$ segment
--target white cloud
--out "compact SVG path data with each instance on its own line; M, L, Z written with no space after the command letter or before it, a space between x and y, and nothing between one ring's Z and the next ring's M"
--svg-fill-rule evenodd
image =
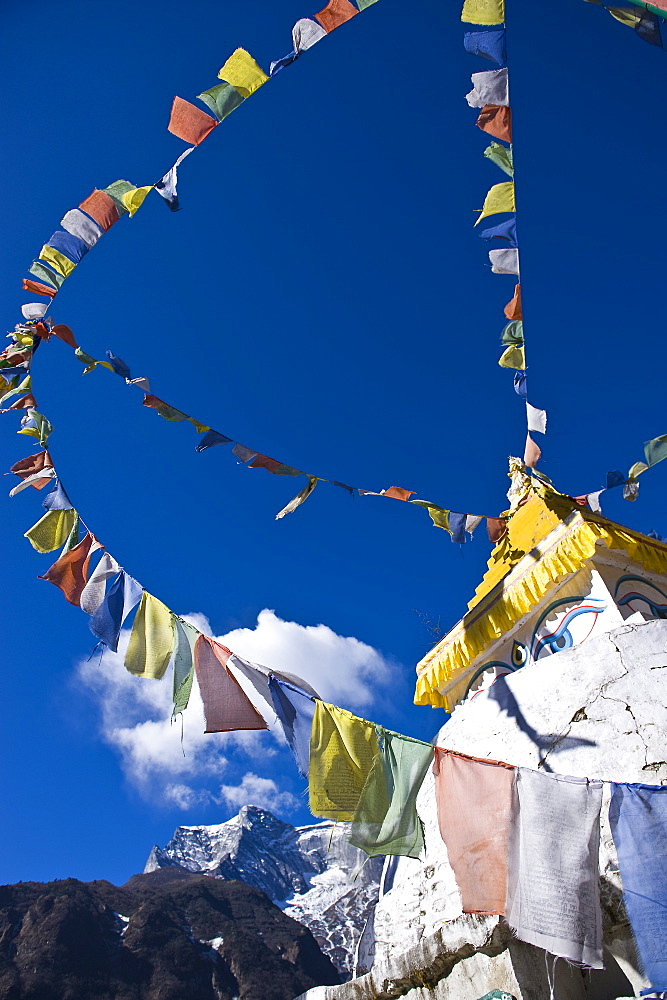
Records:
M235 809L240 809L243 805L252 804L275 812L290 813L299 807L299 800L289 792L281 792L274 780L260 777L249 771L238 785L220 785L220 799Z
M273 779L244 771L244 760L257 770L263 760L271 774L271 760L285 742L261 731L205 735L203 705L195 682L189 704L181 719L171 722L172 683L170 670L161 681L139 679L128 673L122 665L130 633L123 630L117 654L106 651L100 662L96 658L79 664L78 677L97 700L101 713L101 737L118 752L125 778L147 799L189 811L199 804L224 803L233 808L251 803L288 812L295 808L297 800L289 793L281 791ZM273 611L266 609L259 614L256 628L240 628L216 638L242 657L304 677L325 699L349 708L368 706L389 677L389 665L377 650L355 638L338 635L325 625L307 626L281 620ZM192 613L184 617L208 636L212 633L205 615ZM229 782L220 786L221 776Z

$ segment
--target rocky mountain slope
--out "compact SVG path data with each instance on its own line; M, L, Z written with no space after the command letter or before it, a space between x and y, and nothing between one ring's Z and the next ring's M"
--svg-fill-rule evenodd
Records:
M340 979L329 959L323 956L309 931L276 908L260 890L242 883L217 880L173 868L135 876L120 889L104 881L82 883L72 879L47 883L20 883L0 888L0 1000L180 1000L288 1000L309 987L323 983L335 984Z
M237 817L219 825L178 828L166 847L152 849L145 868L146 872L172 868L210 875L222 880L239 879L262 890L290 916L306 925L345 979L351 975L356 943L377 900L382 859L367 859L365 854L347 843L345 826L328 821L304 827L295 827L278 819L268 811L250 805L242 808Z

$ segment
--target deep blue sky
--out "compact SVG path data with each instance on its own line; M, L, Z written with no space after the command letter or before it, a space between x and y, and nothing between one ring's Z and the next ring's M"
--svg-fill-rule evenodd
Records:
M522 451L526 422L508 372L497 367L503 305L512 295L512 279L492 276L471 225L488 187L506 178L482 156L486 141L464 99L471 72L492 67L463 52L459 0L381 0L263 87L184 162L180 178L181 213L172 215L154 192L133 220L123 219L103 238L65 285L52 311L95 357L112 348L165 400L247 444L296 467L369 489L400 485L453 510L494 514L505 508L507 456ZM195 455L196 433L141 408L141 394L100 369L85 377L66 345L52 340L35 357L33 384L41 407L55 426L51 450L72 500L100 539L134 576L178 613L201 611L218 634L254 624L263 607L302 625L322 624L374 646L392 662L392 679L366 714L396 729L430 739L443 715L411 706L414 665L434 641L417 611L448 628L462 614L491 548L481 533L461 551L418 508L373 497L352 499L324 483L301 510L277 523L273 516L303 483L239 467L223 447ZM550 413L542 468L563 491L577 494L601 488L607 468L625 468L642 457L642 441L665 432L662 294L665 53L644 43L597 7L573 0L538 7L529 0L507 0L519 226L531 401ZM21 278L68 208L120 176L140 185L154 182L186 147L165 129L174 93L194 102L235 47L246 46L264 67L290 50L293 21L316 12L292 0L236 0L102 5L13 1L4 4L2 50L3 232L0 250L5 329L20 320ZM139 793L123 774L117 753L100 738L99 705L76 679L76 665L93 647L85 616L37 577L53 560L34 552L22 534L42 513L37 492L29 490L3 504L4 608L3 816L0 880L105 877L120 883L142 867L152 843L165 843L178 823L220 822L237 810L211 806L177 811ZM635 528L665 532L666 463L643 477L641 499L631 506L614 493L602 496L605 513ZM5 467L33 450L29 439L15 436L16 415L2 416ZM302 787L284 754L258 771L297 795ZM308 821L305 808L287 818Z

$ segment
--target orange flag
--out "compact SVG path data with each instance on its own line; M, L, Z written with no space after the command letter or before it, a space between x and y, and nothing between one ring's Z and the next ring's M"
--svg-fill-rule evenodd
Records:
M31 407L36 407L37 405L36 401L33 395L30 393L19 399L10 406L4 409L1 409L0 412L7 412L10 410L16 410Z
M197 145L201 143L219 123L219 122L190 103L175 95L173 102L168 130L191 145Z
M394 486L382 491L381 495L405 501L408 501L410 496L416 492Z
M504 308L504 313L508 320L522 320L521 287L519 283L515 287L515 292L513 298Z
M82 591L88 581L88 571L90 559L94 551L102 546L89 531L82 541L68 552L60 557L39 579L44 579L60 588L67 601L75 606L79 606Z
M52 329L52 333L74 349L77 349L78 344L70 328L64 324L57 324Z
M120 216L117 208L111 197L104 191L95 189L88 198L83 201L78 207L92 218L104 231L108 231L115 222L119 221Z
M33 292L36 294L46 296L53 298L57 293L57 289L48 286L42 283L33 281L28 279L22 279L22 289Z
M10 467L10 472L18 476L24 480L36 473L40 472L46 468L51 468L53 465L48 451L44 450L19 461ZM53 482L52 478L47 477L43 480L37 480L31 484L35 489L40 490L48 484Z
M530 468L535 468L539 462L542 452L529 433L527 435L524 456L524 465Z
M478 118L476 124L480 129L497 138L506 142L512 143L511 111L509 106L485 105L482 109Z
M315 15L315 16L326 32L330 32L359 13L358 9L348 0L329 0L325 8Z
M202 698L206 723L206 733L242 730L259 730L268 728L266 723L256 710L236 680L226 666L227 660L231 654L227 648L200 633L194 647L194 659L195 671Z

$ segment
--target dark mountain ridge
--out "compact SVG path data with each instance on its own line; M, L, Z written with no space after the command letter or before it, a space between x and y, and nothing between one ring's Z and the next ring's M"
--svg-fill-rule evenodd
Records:
M271 1000L290 1000L312 986L339 983L339 976L331 962L321 952L310 932L275 906L262 891L239 881L224 881L171 868L134 876L122 888L105 881L83 883L71 878L47 883L21 883L0 887L0 1000Z

